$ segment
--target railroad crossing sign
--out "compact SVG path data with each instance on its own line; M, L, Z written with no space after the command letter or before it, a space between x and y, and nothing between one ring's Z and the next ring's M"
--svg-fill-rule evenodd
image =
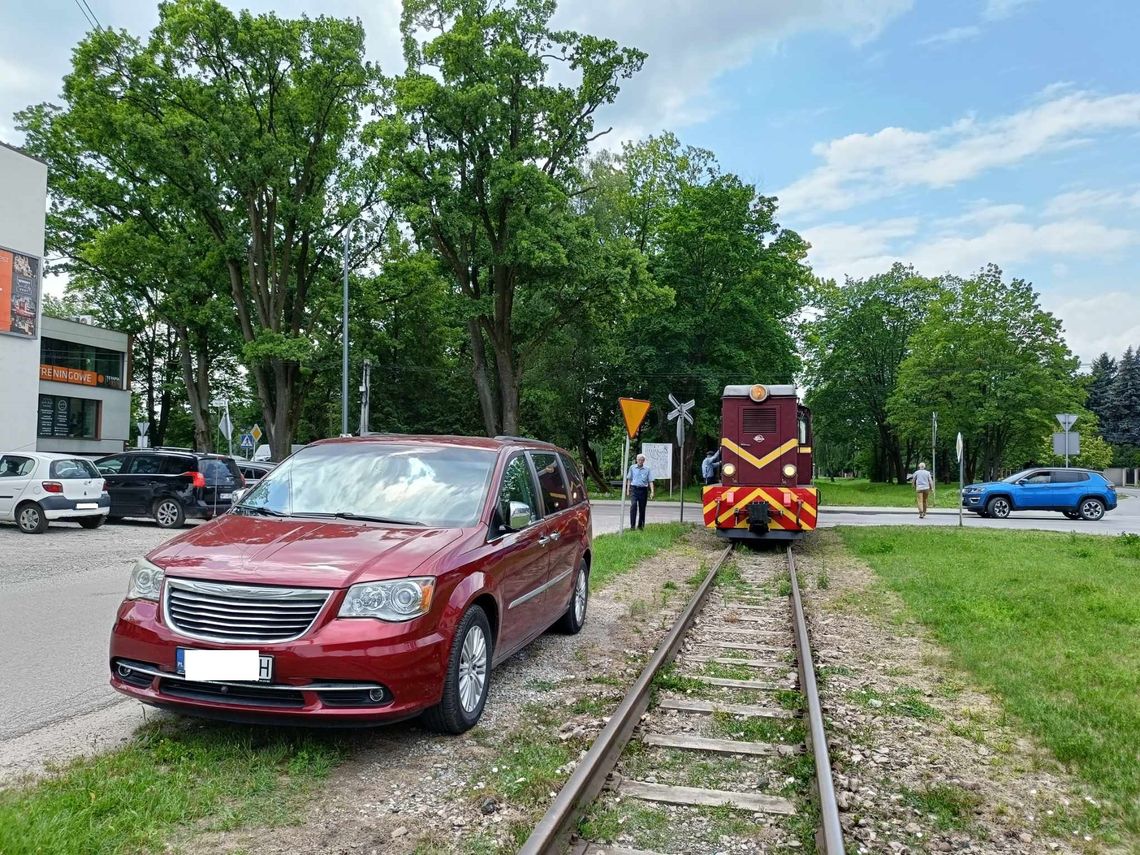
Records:
M650 407L650 401L628 398L618 398L629 439L635 437Z
M263 433L259 425L255 424L249 432L252 436L255 442L259 442L263 434Z
M255 446L255 441L252 433L247 432L241 435L240 446L243 449L253 450Z
M674 395L670 393L668 396L670 401L674 405L674 409L667 414L668 421L672 421L676 420L677 442L683 449L685 436L685 423L693 425L693 418L689 411L695 406L695 400L690 400L682 405Z

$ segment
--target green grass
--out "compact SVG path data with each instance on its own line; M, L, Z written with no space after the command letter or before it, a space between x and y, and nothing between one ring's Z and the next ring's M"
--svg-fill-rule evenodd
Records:
M932 818L937 828L948 831L968 829L973 821L974 811L983 801L979 795L956 785L941 784L927 787L921 790L904 789L902 793L905 802L923 814Z
M28 787L0 791L0 853L50 852L56 855L87 853L132 853L144 850L160 850L176 832L190 827L223 830L251 823L274 825L295 821L301 798L347 754L345 737L286 730L166 722L141 727L131 744L121 750L70 763L55 775Z
M601 535L592 540L594 552L591 566L590 579L592 590L599 590L612 582L614 578L631 569L640 562L675 545L692 527L679 523L648 524L644 530Z
M819 490L819 505L824 506L860 506L916 508L915 488L910 483L901 485L873 482L863 479L838 479L834 481L822 478L814 482ZM958 485L938 484L931 500L932 507L957 509L959 502Z
M1140 841L1140 765L1136 753L1140 729L1140 536L1114 537L1011 531L964 531L953 529L841 528L842 537L856 555L866 560L948 650L952 662L1001 699L1005 711L1088 783L1106 804L1111 819L1133 843Z

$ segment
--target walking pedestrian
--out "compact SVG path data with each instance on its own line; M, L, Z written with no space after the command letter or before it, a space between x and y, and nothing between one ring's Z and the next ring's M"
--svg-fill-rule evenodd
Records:
M717 471L719 469L721 460L721 451L719 448L714 450L709 450L702 462L701 468L703 481L705 485L712 485L718 482Z
M926 468L925 462L919 462L918 469L913 476L913 481L915 486L918 511L920 519L927 515L928 499L933 487L933 481L930 473Z
M653 497L654 488L651 470L645 463L645 454L637 454L635 463L626 474L626 488L631 498L630 511L630 529L644 529L647 500Z

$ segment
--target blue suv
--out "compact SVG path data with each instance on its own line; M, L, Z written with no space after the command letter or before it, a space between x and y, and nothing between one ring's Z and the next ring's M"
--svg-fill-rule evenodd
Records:
M1000 481L966 486L962 492L962 506L984 517L1004 519L1013 511L1030 510L1058 511L1070 519L1100 520L1107 511L1117 508L1116 490L1100 473L1084 469L1066 468L1034 468L1019 472Z

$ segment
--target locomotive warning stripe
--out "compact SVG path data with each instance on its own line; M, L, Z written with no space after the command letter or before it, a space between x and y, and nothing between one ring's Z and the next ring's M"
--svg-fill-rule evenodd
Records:
M765 501L774 512L770 517L770 522L780 528L794 527L797 523L796 513L778 498L769 493L768 489L775 491L781 488L738 488L742 497L739 501L735 501L718 515L710 516L716 509L719 502L713 501L703 507L707 527L715 527L732 519L735 527L744 527L748 523L734 519L737 512L758 499ZM815 528L816 510L807 501L799 506L800 514L798 525L802 528ZM800 498L794 491L792 495L798 502Z
M728 438L722 438L722 446L732 451L758 469L762 469L790 450L798 446L798 439L789 440L779 447L762 458L758 458L747 451Z
M736 502L726 511L720 514L717 518L717 522L721 523L732 517L738 509L745 507L761 494L762 491L757 487L749 492L741 501Z

